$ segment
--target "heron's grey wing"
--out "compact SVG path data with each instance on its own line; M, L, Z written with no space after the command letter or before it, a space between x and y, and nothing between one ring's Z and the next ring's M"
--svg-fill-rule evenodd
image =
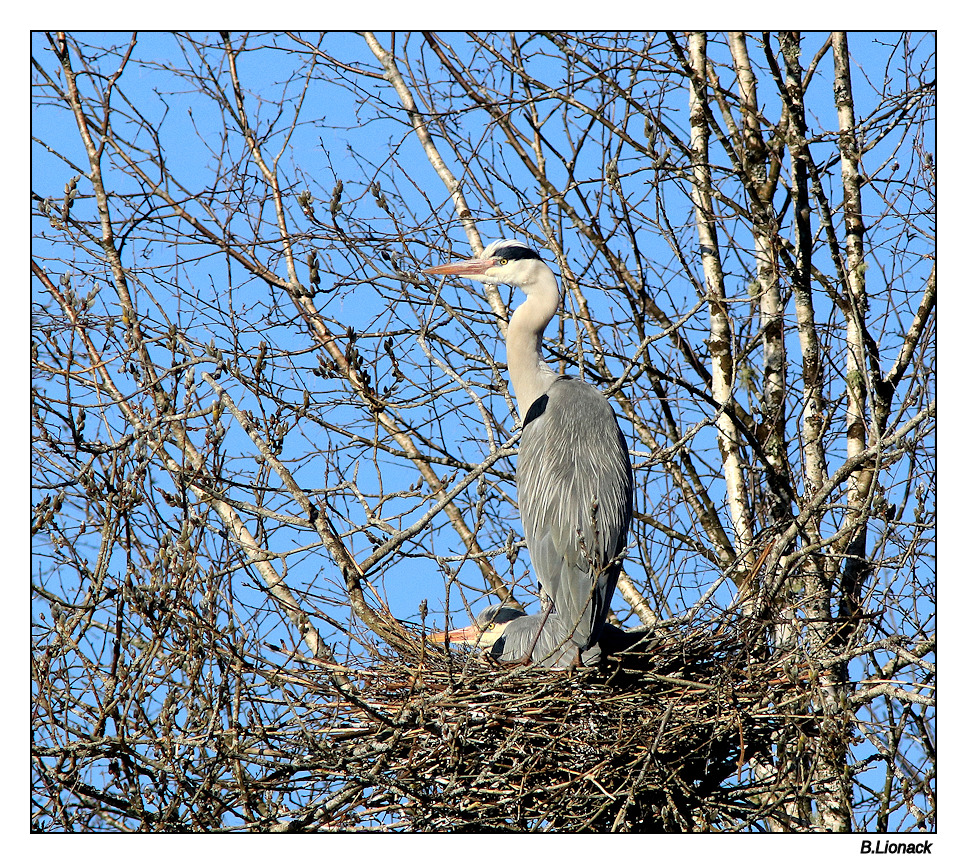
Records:
M543 613L519 618L509 623L501 636L491 649L491 655L503 662L520 662L529 661L535 665L551 668L566 668L573 663L579 662L579 647L569 636L572 625L554 614Z
M572 638L582 648L594 642L608 611L620 567L614 560L625 549L633 494L630 462L626 444L607 399L591 385L576 379L560 378L550 386L541 413L529 413L522 436L517 465L518 501L531 561L542 588L553 601L554 612L572 623Z

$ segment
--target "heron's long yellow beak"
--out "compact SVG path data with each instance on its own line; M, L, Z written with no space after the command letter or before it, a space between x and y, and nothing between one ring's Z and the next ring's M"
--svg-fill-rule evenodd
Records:
M466 627L454 630L429 633L426 639L430 642L434 643L474 641L478 639L481 633L480 629L476 624L472 624Z
M496 264L497 258L488 258L484 259L467 259L427 268L423 272L429 275L459 275L466 276L483 275Z

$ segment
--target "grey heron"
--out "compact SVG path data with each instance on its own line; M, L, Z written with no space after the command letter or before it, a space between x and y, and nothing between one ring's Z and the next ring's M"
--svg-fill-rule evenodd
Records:
M434 643L460 642L472 645L502 662L529 662L548 667L566 668L578 659L589 666L598 663L602 651L608 655L634 647L652 633L625 631L606 622L602 625L597 642L581 651L568 634L570 626L562 616L546 612L536 615L528 615L518 607L499 603L486 608L477 616L472 624L460 629L428 634L427 640Z
M565 666L598 643L609 611L626 544L632 509L632 472L627 445L606 396L586 381L553 372L540 356L543 332L556 313L561 298L555 275L535 250L516 240L504 239L491 243L479 257L425 269L426 274L458 276L490 284L507 284L521 288L527 299L513 312L506 335L507 365L520 416L524 418L517 462L518 503L528 552L538 580L542 612L533 616L517 614L498 623L499 615L484 622L492 635L501 622L502 630L488 646L492 649L501 640L500 660L533 662L544 666ZM457 633L469 633L478 623Z
M437 643L446 641L469 643L503 662L530 662L551 667L570 665L579 650L567 631L567 625L561 616L545 611L538 615L528 615L521 609L501 603L487 607L476 618L472 624L460 629L429 634L428 640Z

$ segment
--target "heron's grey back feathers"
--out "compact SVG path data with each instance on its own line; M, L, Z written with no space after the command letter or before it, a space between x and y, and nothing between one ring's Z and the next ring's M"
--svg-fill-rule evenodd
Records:
M555 614L526 615L522 610L499 604L486 608L475 620L482 631L494 620L506 624L501 635L489 648L489 653L496 659L507 663L528 662L550 668L568 668L578 662L583 665L597 665L602 658L627 649L650 637L650 633L625 631L606 622L601 626L598 639L583 650L567 634L571 625Z
M562 636L570 638L582 650L596 641L608 611L620 568L619 557L625 548L632 507L632 476L627 447L607 397L585 381L561 376L548 389L542 411L531 414L522 434L517 464L518 501L530 558L543 592L551 598Z

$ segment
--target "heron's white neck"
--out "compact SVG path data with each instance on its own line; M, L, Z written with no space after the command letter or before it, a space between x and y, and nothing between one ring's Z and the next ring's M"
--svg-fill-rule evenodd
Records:
M514 312L508 327L506 340L508 369L518 406L518 410L522 420L533 401L546 392L557 376L544 363L541 356L541 342L544 330L556 313L559 302L559 289L552 271L544 264L534 269L532 278L521 285L528 298Z

